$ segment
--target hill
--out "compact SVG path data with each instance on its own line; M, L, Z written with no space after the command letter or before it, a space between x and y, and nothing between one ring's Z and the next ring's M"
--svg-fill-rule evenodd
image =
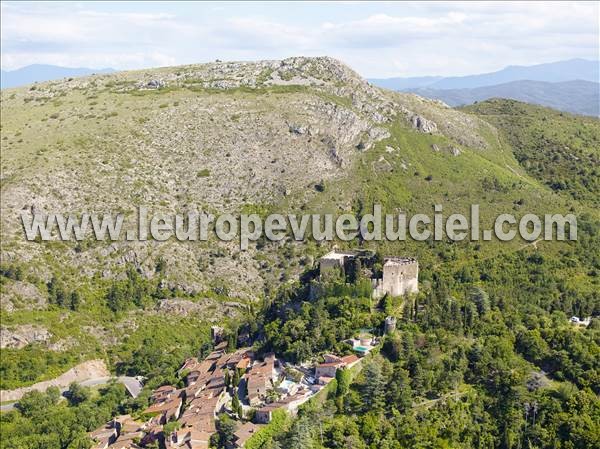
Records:
M521 165L532 175L556 191L564 191L575 199L584 200L596 206L600 206L600 124L598 119L574 116L551 109L509 100L495 99L462 108L462 110L472 112L485 119L503 131Z
M2 70L1 75L1 89L12 87L22 86L34 83L65 78L86 76L96 73L100 74L114 72L114 70L109 68L105 69L73 68L41 64L33 64L14 70L8 71Z
M451 106L460 106L482 101L492 98L506 98L549 107L563 111L583 115L600 116L600 84L596 82L577 80L552 83L540 81L525 81L514 81L497 85L474 88L452 89L434 89L427 87L410 89L410 91L427 98L438 99Z
M47 379L82 359L104 356L121 372L144 373L176 360L206 333L208 321L235 320L248 306L273 295L280 285L293 281L330 247L328 243L286 241L282 243L258 242L242 252L235 242L122 241L110 242L25 242L20 222L20 210L55 211L67 213L121 211L131 217L139 205L161 214L196 209L212 212L348 212L359 216L371 211L374 203L382 204L384 212L431 213L434 204L443 204L446 211L468 213L471 204L482 204L482 226L489 225L499 212L563 213L570 209L598 218L591 199L577 202L524 168L501 133L482 118L411 94L391 92L373 87L347 67L331 58L292 58L282 61L228 62L115 73L45 83L2 91L2 290L3 324L16 334L33 322L50 333L46 341L4 350L5 389ZM480 269L485 260L510 257L526 243L420 242L364 242L364 246L386 253L419 257L426 283L442 273L452 276ZM578 243L540 244L552 260L562 251L571 254L567 262L556 262L547 268L560 288L578 291L587 310L592 292L597 291L597 279L591 274L595 262ZM163 352L166 339L177 341L180 353ZM40 359L40 365L23 371L23 359ZM141 355L131 349L143 340L148 351ZM138 358L157 357L161 362L143 364ZM565 302L564 309L573 314L574 304ZM577 118L564 126L575 126Z
M94 392L72 388L67 401L59 401L56 393L26 395L16 411L0 416L5 447L87 447L87 433L120 413L141 416L153 389L165 384L184 386L179 367L188 356L206 356L213 348L209 326L223 326L228 348L252 343L258 354L274 351L287 360L316 359L324 352L351 350L343 340L369 332L382 337L382 322L388 314L398 318L397 334L387 336L356 378L333 379L322 396L283 428L270 429L264 447L330 447L475 447L478 441L489 447L555 447L555 442L579 449L597 444L598 344L597 322L578 330L567 319L574 314L583 317L600 314L600 226L595 179L600 135L598 119L573 116L516 102L490 101L457 111L438 101L373 87L344 64L330 58L296 58L280 61L226 62L105 74L2 90L1 273L3 338L0 389L12 389L51 379L84 360L103 359L116 374L146 377L144 392L130 400L118 384ZM162 214L198 209L214 213L349 213L360 218L380 203L384 213L432 213L434 204L443 204L444 213L469 213L471 204L481 204L481 228L489 228L499 213L527 214L576 213L579 223L578 241L553 242L440 240L374 242L256 241L244 252L236 242L159 240L135 241L24 241L20 211L77 213L118 211L131 218L137 205ZM358 269L354 285L344 279L306 281L315 273L317 259L335 246L418 258L420 291L415 297L372 299ZM218 427L218 446L225 447L234 425L225 417Z

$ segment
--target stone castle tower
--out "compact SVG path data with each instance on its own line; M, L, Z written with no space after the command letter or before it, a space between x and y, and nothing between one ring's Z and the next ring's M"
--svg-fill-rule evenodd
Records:
M402 296L409 293L418 293L418 262L416 259L397 257L388 257L384 259L383 272L383 278L376 280L373 293L374 297L380 297L386 294L393 296Z

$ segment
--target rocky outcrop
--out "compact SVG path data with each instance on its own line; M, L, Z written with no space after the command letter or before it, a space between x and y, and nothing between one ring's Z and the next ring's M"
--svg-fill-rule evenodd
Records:
M456 146L453 146L449 147L449 153L456 157L457 156L458 156L461 154L461 150L457 147Z
M42 327L33 325L21 325L11 329L3 326L0 330L0 348L4 349L5 348L20 349L32 343L47 343L53 335L48 330Z
M1 286L0 305L2 309L8 312L11 312L16 309L28 309L26 310L40 309L44 308L46 304L46 299L35 285L25 281L20 281L8 280Z
M412 126L421 132L426 133L435 133L437 130L437 124L434 122L423 117L419 115L414 115L411 120Z
M185 316L201 314L206 311L207 304L204 301L200 302L194 302L189 300L179 299L164 299L159 301L157 308L158 311L171 315Z

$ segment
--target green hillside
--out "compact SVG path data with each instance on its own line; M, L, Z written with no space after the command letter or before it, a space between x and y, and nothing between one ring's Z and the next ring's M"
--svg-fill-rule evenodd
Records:
M527 172L555 191L563 191L575 199L583 200L597 208L600 200L600 125L598 119L573 115L542 107L509 100L488 100L462 109L474 113L496 126L503 132L517 159Z
M219 322L233 336L244 330L254 337L257 351L273 350L297 358L342 348L339 341L367 326L378 332L387 313L399 317L399 333L384 342L381 355L372 358L353 384L335 389L325 405L306 409L291 427L261 448L493 448L581 448L598 446L600 351L597 319L585 330L570 325L568 317L600 315L599 121L509 101L492 100L459 110L412 95L374 88L343 64L329 58L294 58L252 63L216 63L111 74L2 90L1 278L3 334L29 340L23 346L2 348L1 389L11 389L54 377L84 359L104 358L116 373L148 377L147 389L139 401L114 400L92 412L97 397L83 405L57 403L53 398L33 398L49 406L52 413L16 412L1 416L13 439L2 438L1 447L86 447L68 445L102 422L107 414L137 412L146 405L151 387L182 381L174 374L184 358L209 348L208 326ZM482 229L491 228L497 214L576 214L579 240L560 242L492 241L320 242L269 242L261 239L242 252L235 242L124 241L25 242L19 219L21 210L119 212L133 218L135 206L147 206L153 214L198 209L210 212L349 213L359 217L371 212L380 203L384 213L433 214L433 205L442 204L444 215L469 212L471 204L480 204ZM302 281L316 266L316 259L334 246L419 258L421 292L413 302L372 303L359 288L336 284L323 286L324 295L311 300ZM67 414L72 424L79 413L89 413L85 426L69 425L62 442L44 445L41 437L16 430L41 428ZM533 401L540 405L536 425L521 410ZM527 388L534 372L548 381L543 388ZM30 339L31 326L50 335L43 340ZM160 90L150 87L154 79L165 84Z

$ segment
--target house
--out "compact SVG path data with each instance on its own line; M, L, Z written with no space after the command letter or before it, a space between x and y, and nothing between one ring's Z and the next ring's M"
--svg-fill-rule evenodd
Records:
M128 444L128 440L134 441L133 439L139 440L144 434L141 430L143 426L140 422L135 421L130 415L122 415L114 418L103 426L89 434L90 438L94 440L96 444L92 449L114 449L129 448Z
M227 349L228 345L228 342L226 341L221 341L221 342L215 345L214 350L217 351L223 351L223 352Z
M187 358L177 372L177 375L180 376L185 371L192 371L198 368L199 362L197 358L195 357L190 357L192 358Z
M126 438L117 440L117 441L109 446L108 445L108 449L142 449L142 447L135 442L138 440L138 437L133 437L129 438Z
M159 403L164 402L171 398L177 391L176 387L169 385L164 385L154 390L150 398L152 403Z
M324 354L323 357L325 363L340 363L342 362L342 358L338 356L331 354Z
M94 431L89 434L90 438L96 442L92 449L106 449L110 444L114 443L117 439L119 434L118 429L114 426L112 421L104 426Z
M360 360L357 356L353 354L354 355L350 355L342 357L341 359L347 368L351 368L359 362Z
M322 386L326 386L327 385L334 380L335 380L335 378L326 376L322 376L318 378L318 385ZM317 388L313 391L319 391L320 388Z
M259 405L263 400L266 396L267 391L269 386L269 381L267 377L263 373L251 371L247 379L247 393L249 405L253 407Z
M249 366L252 361L252 359L248 357L243 357L236 365L236 369L241 371L244 372L248 369Z
M319 364L315 368L315 375L318 380L322 377L335 378L337 370L344 367L343 362L327 362Z
M159 424L165 424L170 421L178 419L180 415L183 402L181 397L177 396L172 399L169 399L165 401L152 404L151 406L144 410L144 413L149 414L155 414L161 417L157 420Z
M248 422L249 423L245 423L238 427L234 433L235 439L234 443L236 448L243 448L249 439L255 435L260 429L261 425Z
M351 355L340 357L331 354L327 354L323 356L325 361L315 367L315 376L321 385L329 383L332 379L336 377L336 373L338 369L354 366L360 359L355 355Z
M174 449L178 448L189 449L209 449L209 444L210 436L208 433L197 430L193 428L184 428L173 432L166 439L165 444L168 449Z
M272 382L277 375L275 369L276 358L275 358L274 354L270 354L265 357L263 362L258 362L254 364L246 375L247 383L247 389L248 401L252 407L259 405L264 401L268 390L272 388Z
M108 445L108 449L140 449L141 447L138 443L144 436L143 425L139 422L135 421L130 415L123 415L116 417L112 420L111 425L117 430L118 434L117 440Z
M309 391L304 389L300 389L296 393L276 402L264 406L256 410L254 419L258 423L263 424L267 424L271 422L273 413L277 410L282 409L293 414L295 414L299 405L305 402L310 396Z
M187 408L182 415L179 421L184 427L191 427L204 432L210 435L216 432L215 422L215 418L220 399L220 392L216 395L212 395L217 391L208 390L204 390L200 396L194 399L189 403Z

